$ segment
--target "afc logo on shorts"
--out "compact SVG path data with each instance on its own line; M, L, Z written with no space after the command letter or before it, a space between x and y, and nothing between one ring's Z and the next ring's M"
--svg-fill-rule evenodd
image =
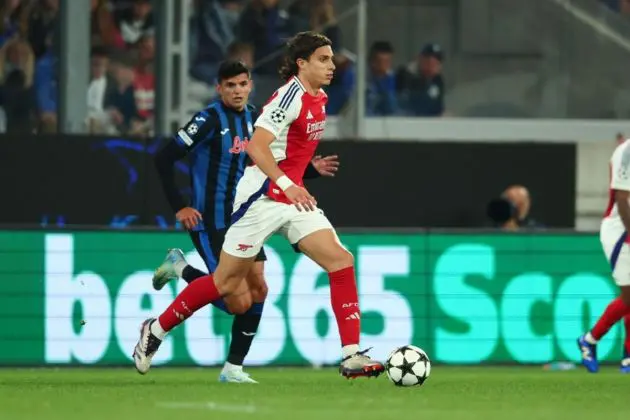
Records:
M252 245L242 244L238 244L237 247L237 251L244 252L254 247Z

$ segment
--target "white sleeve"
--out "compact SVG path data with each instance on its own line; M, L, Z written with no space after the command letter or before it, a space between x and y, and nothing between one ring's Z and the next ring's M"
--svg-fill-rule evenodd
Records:
M630 191L630 147L626 147L614 154L611 160L611 184L610 188L616 190Z
M270 132L277 138L297 119L301 111L302 97L303 91L297 83L289 83L278 90L267 104L264 106L261 114L255 122L255 126L263 128Z

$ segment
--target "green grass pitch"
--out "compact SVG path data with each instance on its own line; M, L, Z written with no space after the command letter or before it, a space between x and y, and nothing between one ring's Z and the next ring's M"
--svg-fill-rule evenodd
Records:
M422 387L398 388L391 384L385 375L375 379L344 380L332 369L315 370L308 368L253 368L249 370L253 377L260 381L259 385L219 384L216 380L219 371L214 368L155 368L145 376L139 376L131 366L127 369L119 368L0 369L0 418L4 420L39 419L58 420L195 419L353 420L416 419L500 419L504 420L585 419L609 420L627 418L630 387L630 375L623 375L614 367L606 367L596 376L582 371L548 372L532 367L454 367L434 366L431 376Z

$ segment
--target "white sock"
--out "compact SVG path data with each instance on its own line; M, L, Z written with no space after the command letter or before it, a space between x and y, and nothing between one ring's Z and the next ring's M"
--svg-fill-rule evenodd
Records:
M235 365L228 362L225 362L223 369L223 371L242 371L243 369L243 367L239 365Z
M159 322L160 321L156 319L151 325L150 328L151 333L158 338L158 339L163 340L167 333L162 327Z
M355 344L351 345L347 345L342 347L342 358L345 358L353 355L357 353L360 349L360 348L358 344Z
M585 341L589 343L589 344L596 345L598 341L592 336L591 332L587 332L589 333L585 334Z
M183 274L183 270L188 266L188 263L184 260L178 260L173 266L174 269L177 275L181 278Z

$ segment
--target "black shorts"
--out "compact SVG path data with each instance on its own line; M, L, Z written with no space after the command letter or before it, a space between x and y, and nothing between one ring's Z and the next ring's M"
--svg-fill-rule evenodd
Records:
M191 239L197 251L204 261L207 267L209 273L213 273L216 269L218 263L225 237L226 229L219 230L212 230L194 231L190 232ZM264 249L261 249L254 261L265 261L267 260Z

